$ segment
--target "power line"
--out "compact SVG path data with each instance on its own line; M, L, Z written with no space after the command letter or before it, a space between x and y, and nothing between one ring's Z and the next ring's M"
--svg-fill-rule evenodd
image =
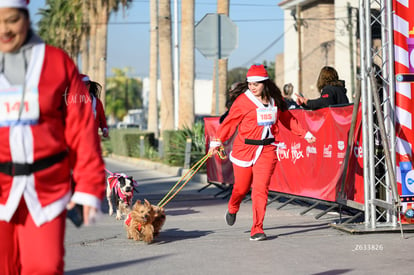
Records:
M292 24L289 28L273 41L263 50L260 52L255 56L243 64L242 66L245 67L249 66L253 62L259 57L262 55L272 47L280 40L281 40L290 29L292 29L293 25Z
M257 19L251 18L253 19L232 19L233 22L238 23L242 23L247 22L245 23L258 22L286 22L295 21L292 19L278 18L274 18L262 19L264 18ZM132 21L128 22L108 22L108 25L146 25L150 24L150 21ZM302 18L302 20L307 21L305 20L312 21L335 21L347 19L349 18L341 17L333 18L335 17L331 18ZM104 24L98 22L94 24ZM195 21L195 25L196 24L200 21ZM181 24L181 21L177 22ZM86 24L91 24L89 23L83 23Z
M269 7L275 7L278 5L274 4L265 4L261 3L253 4L235 3L230 3L230 6L237 6L256 7L264 7L262 6ZM197 2L197 6L198 5L217 6L217 3L205 2ZM149 3L149 0L134 0L131 2L140 3ZM179 1L178 4L181 5L181 1Z

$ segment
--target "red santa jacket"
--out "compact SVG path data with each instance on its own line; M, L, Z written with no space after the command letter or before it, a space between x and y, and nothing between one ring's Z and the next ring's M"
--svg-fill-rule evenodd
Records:
M55 218L64 210L72 195L71 188L71 170L76 184L72 200L77 203L89 205L99 208L105 191L105 176L103 160L101 156L97 134L88 91L79 76L76 66L72 61L62 50L43 44L38 44L33 47L27 71L25 86L30 90L37 90L28 105L29 110L35 104L38 108L38 121L34 123L20 123L0 126L0 164L9 162L30 164L62 152L69 152L66 157L47 168L28 175L18 175L13 176L0 172L0 220L10 221L20 201L23 197L35 223L40 225ZM4 76L0 73L0 90L7 90L11 85ZM15 99L12 104L20 103L20 99Z
M302 128L302 127L295 117L288 111L283 111L278 110L275 124L267 126L259 126L257 122L257 108L261 108L265 107L253 94L249 89L243 94L242 94L236 99L231 107L228 115L220 125L216 134L218 139L224 142L228 140L238 131L233 143L232 151L230 155L230 160L239 166L246 167L250 166L255 163L259 156L263 147L262 145L253 145L245 144L245 139L262 140L266 138L273 138L277 136L278 132L278 122L282 123L286 128L292 131L292 133L302 137L306 134L306 130ZM271 106L275 106L273 99L272 99L269 105Z
M97 103L93 104L93 105L95 109L93 110L94 112L95 120L97 128L98 131L99 127L102 131L103 133L104 129L108 129L107 123L104 110L103 105L100 99L99 98L95 98L95 102Z

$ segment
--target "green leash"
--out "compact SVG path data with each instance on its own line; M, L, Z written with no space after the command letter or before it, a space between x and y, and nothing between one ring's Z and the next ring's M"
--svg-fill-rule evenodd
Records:
M203 157L188 170L177 182L169 191L160 201L157 205L157 206L162 208L174 198L183 188L199 170L204 164L210 156L210 154L207 154ZM223 149L220 149L218 153L218 154L221 159L225 159L226 157Z

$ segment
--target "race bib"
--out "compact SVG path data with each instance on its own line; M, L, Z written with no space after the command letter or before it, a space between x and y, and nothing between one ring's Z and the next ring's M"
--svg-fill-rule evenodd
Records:
M0 89L0 127L9 127L14 125L23 124L28 124L32 125L38 123L39 115L39 95L37 87L26 88L26 93L22 103L23 90L23 86L14 86L12 87ZM20 118L18 117L20 112Z
M272 107L270 108L257 108L257 122L259 126L268 126L274 124L276 121L277 111L277 107Z

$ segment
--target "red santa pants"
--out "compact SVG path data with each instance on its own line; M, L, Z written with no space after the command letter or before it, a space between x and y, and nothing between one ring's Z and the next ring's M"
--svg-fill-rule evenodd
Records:
M40 274L44 275L49 274L63 274L64 268L64 240L65 228L66 210L53 220L42 225L40 227L36 226L31 216L23 199L22 199L19 206L10 222L0 221L0 274L8 275L29 274Z
M228 204L229 213L237 213L240 207L242 201L248 192L252 189L251 194L253 214L253 224L251 230L251 236L257 233L263 233L263 222L265 214L268 196L268 188L276 163L276 156L275 147L271 145L264 146L261 154L255 164L249 167L241 167L233 164L235 182L233 188L231 197Z

